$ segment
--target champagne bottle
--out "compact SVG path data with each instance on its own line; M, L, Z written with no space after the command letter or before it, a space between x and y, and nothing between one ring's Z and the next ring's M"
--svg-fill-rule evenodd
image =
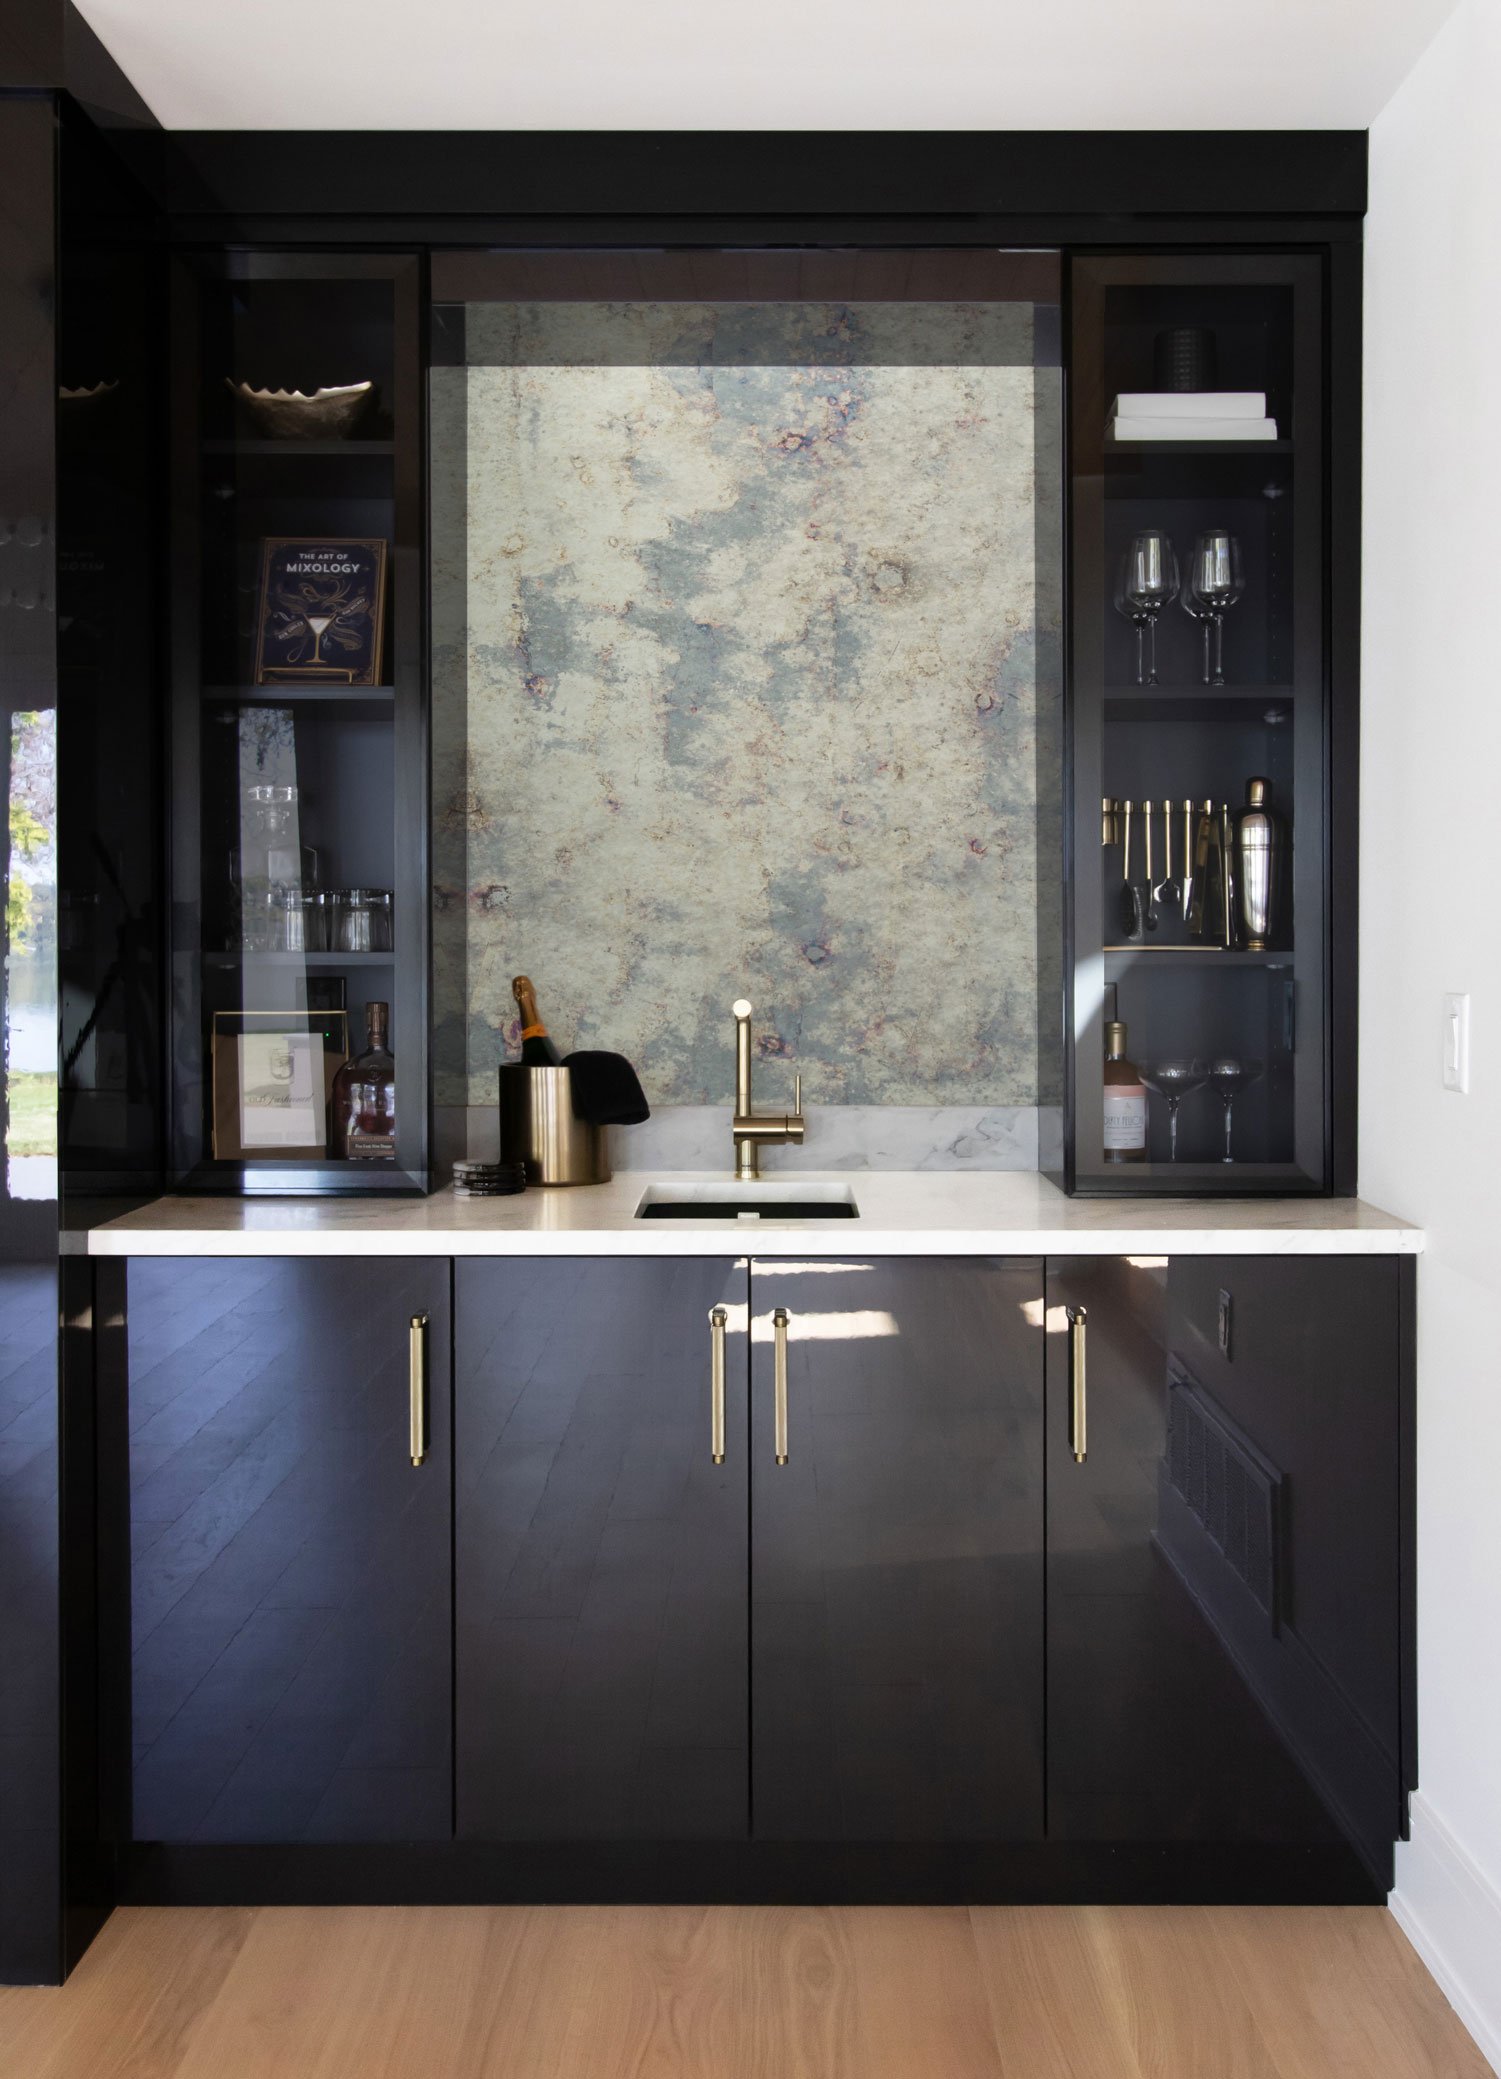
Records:
M1106 1163L1139 1162L1146 1161L1147 1117L1147 1094L1139 1073L1126 1056L1127 1028L1123 1021L1113 1020L1105 1025L1106 1055L1104 1069L1103 1158Z
M353 1160L395 1159L396 1145L395 1063L387 1044L389 1007L384 1001L366 1003L367 1049L359 1058L343 1063L335 1077L331 1102L333 1155Z
M522 1041L521 1063L533 1067L556 1067L562 1062L559 1051L549 1036L538 1010L533 982L526 975L518 975L512 982L513 994L520 1010L522 1025L521 1037Z

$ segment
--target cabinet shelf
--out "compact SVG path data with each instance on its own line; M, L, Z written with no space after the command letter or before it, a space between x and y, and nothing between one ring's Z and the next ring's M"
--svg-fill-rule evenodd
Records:
M1176 966L1188 964L1196 967L1289 968L1294 965L1294 954L1289 950L1250 951L1209 946L1152 946L1128 944L1105 946L1102 950L1109 973L1112 963L1118 969L1136 966Z
M202 453L218 456L274 457L288 459L323 459L342 456L394 456L396 443L390 439L352 440L335 439L313 440L290 440L266 437L224 437L205 439L202 443Z
M364 968L392 968L396 962L395 951L373 952L311 951L303 953L272 951L206 951L203 956L205 966L220 969L247 968L286 968L325 971Z
M1275 455L1291 456L1294 442L1286 437L1272 440L1158 440L1118 442L1106 440L1102 447L1107 460L1147 456L1154 458L1165 456Z
M257 706L284 705L290 702L339 702L394 703L395 689L392 685L369 686L350 686L321 683L268 684L205 684L201 690L203 702L218 701Z
M1273 700L1291 702L1295 696L1295 688L1286 684L1231 683L1216 687L1200 683L1150 686L1126 683L1104 685L1101 690L1103 699L1113 702L1129 700L1144 703L1170 703L1197 702L1209 707L1227 707L1235 701L1254 700Z

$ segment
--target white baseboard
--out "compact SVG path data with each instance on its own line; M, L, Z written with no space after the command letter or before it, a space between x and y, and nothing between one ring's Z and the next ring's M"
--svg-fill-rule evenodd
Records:
M1419 1792L1411 1799L1411 1839L1396 1849L1396 1888L1389 1899L1393 1915L1495 2072L1501 2075L1501 1897Z

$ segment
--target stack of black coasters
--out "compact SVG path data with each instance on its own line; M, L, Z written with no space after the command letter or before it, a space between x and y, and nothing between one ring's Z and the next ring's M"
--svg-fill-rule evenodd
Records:
M526 1190L525 1166L521 1163L464 1161L454 1164L453 1183L455 1197L477 1197L514 1195Z

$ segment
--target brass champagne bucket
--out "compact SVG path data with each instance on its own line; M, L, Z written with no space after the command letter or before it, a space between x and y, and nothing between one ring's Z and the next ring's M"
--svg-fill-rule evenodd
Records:
M524 1163L528 1185L554 1186L602 1183L611 1180L607 1128L577 1119L573 1109L570 1070L566 1067L533 1067L518 1063L499 1066L500 1161Z

